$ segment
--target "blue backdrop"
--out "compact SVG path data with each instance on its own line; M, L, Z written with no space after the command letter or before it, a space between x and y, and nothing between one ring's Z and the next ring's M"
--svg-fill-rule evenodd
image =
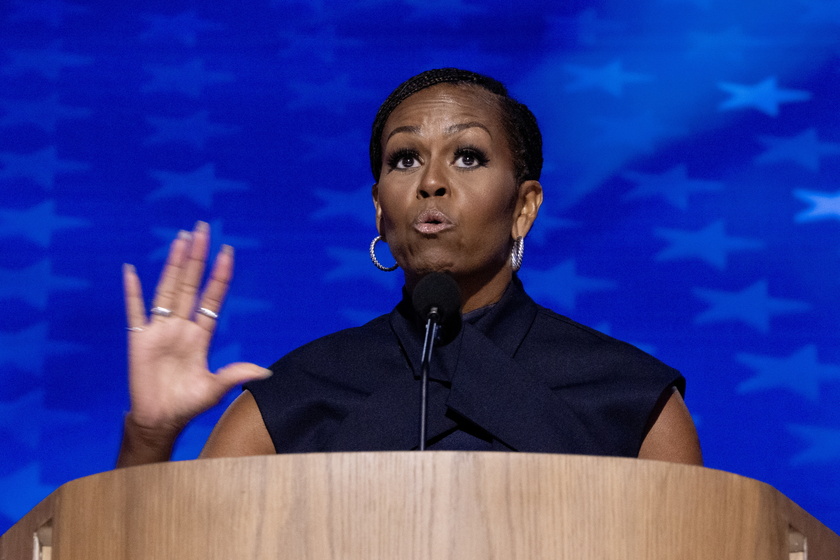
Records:
M127 400L121 263L135 263L148 290L154 285L169 239L201 218L212 224L215 245L230 243L238 249L237 275L211 357L215 366L241 359L266 365L302 342L388 311L399 296L400 277L375 270L365 252L375 233L366 146L370 123L380 101L403 79L430 67L460 66L498 76L538 115L545 137L545 205L527 245L521 278L537 301L641 347L683 371L708 466L757 478L778 488L837 531L840 527L840 360L838 306L840 250L840 4L835 0L638 0L501 1L457 0L319 0L192 1L9 0L0 4L0 461L0 529L5 529L60 483L112 468ZM216 409L192 424L179 443L178 458L194 458L219 413Z

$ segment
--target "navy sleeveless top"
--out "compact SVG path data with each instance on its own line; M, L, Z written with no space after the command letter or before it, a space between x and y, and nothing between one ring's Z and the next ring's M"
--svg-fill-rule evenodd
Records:
M449 345L436 348L429 374L427 448L567 453L636 457L651 421L672 387L684 392L684 380L680 373L629 344L614 339L536 304L525 292L516 277L499 302L475 315L465 317L460 333ZM363 326L340 331L314 341L292 351L273 365L273 377L244 385L253 394L278 453L299 452L405 450L419 447L420 361L424 328L406 297L389 314L377 318Z

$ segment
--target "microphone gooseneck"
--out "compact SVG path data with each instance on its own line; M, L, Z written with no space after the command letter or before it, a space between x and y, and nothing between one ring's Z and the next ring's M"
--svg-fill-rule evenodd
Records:
M414 309L426 323L423 349L421 359L421 384L420 435L419 450L425 450L426 434L428 379L429 365L436 340L442 345L454 339L460 329L460 292L457 284L453 278L447 274L438 272L429 274L420 280L415 288L412 299Z

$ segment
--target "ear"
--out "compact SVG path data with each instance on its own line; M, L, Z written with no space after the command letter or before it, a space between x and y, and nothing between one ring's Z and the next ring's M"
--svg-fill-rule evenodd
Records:
M378 199L379 194L378 191L378 183L374 183L372 187L372 196L373 202L375 209L375 223L377 231L381 236L383 231L381 226L382 216L382 209ZM383 235L383 242L385 240Z
M543 200L543 191L540 183L535 180L528 180L520 184L518 197L511 234L514 239L518 237L526 237L536 219Z

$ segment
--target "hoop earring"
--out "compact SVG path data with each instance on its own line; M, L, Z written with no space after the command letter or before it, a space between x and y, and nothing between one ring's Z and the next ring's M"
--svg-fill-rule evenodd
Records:
M521 235L515 239L511 252L510 261L511 259L511 267L513 272L517 272L520 268L522 263L524 251L524 239Z
M387 272L393 271L397 269L399 265L395 263L392 267L386 267L379 262L376 256L375 251L375 247L378 242L382 240L382 236L378 234L373 240L370 245L369 249L369 253L371 260L376 267L381 270Z

